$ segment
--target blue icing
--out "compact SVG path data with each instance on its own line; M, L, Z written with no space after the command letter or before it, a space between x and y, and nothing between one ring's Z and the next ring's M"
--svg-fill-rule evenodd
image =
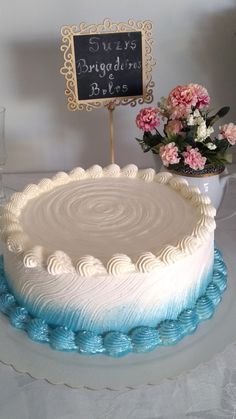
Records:
M13 295L9 293L2 293L0 296L0 311L1 311L6 314L9 314L11 310L14 306L16 302L16 301Z
M10 319L10 323L16 328L25 330L26 327L28 322L30 319L29 315L26 309L22 307L18 306L17 306L12 309L11 310L9 317Z
M164 320L159 326L159 332L161 341L163 345L171 345L176 343L180 340L181 340L184 334L184 331L182 326L179 321L171 320Z
M15 327L26 329L29 337L38 342L49 342L52 348L61 351L76 351L87 354L102 353L112 356L117 357L125 355L130 352L146 352L154 349L159 345L169 345L177 343L184 336L193 332L196 328L198 323L211 317L214 312L214 308L220 301L222 292L225 290L227 283L226 267L224 263L220 252L215 251L215 257L214 272L212 277L212 266L208 271L204 273L205 280L201 278L199 287L195 287L188 295L185 302L189 308L182 311L177 320L168 320L162 321L156 328L156 324L152 327L144 325L137 327L126 334L121 331L106 332L105 336L86 330L80 330L75 333L67 327L61 326L56 327L48 325L45 321L39 318L32 318L25 308L16 305L16 300L9 290L8 283L5 277L1 257L0 261L0 310L9 316L11 322ZM110 312L109 322L114 322L114 314L121 316L121 321L123 320L122 313L124 305ZM178 301L170 301L166 313L173 314L176 307L179 311L179 305ZM153 318L151 319L143 313L139 313L138 321L140 325L142 319L148 322L153 322ZM78 315L72 312L68 314L68 318L73 324ZM51 309L51 314L58 320L57 314L61 314L55 309ZM84 318L81 322L82 323L87 322ZM201 298L195 298L202 294ZM192 306L187 304L193 303Z
M203 296L199 298L196 303L196 311L198 315L200 320L206 320L212 317L212 316L214 312L214 305L210 299L206 296Z
M50 330L48 325L45 321L41 319L33 318L28 322L27 327L27 332L29 337L33 340L38 342L45 343L50 341L49 336L49 332Z
M4 277L4 266L3 255L0 255L0 275L3 275Z
M214 271L212 281L214 283L217 285L221 292L225 291L225 290L227 286L227 276L220 271Z
M211 300L214 305L214 306L218 305L222 298L221 296L221 292L219 288L215 283L211 282L208 286L206 292L206 296Z
M111 356L116 357L120 357L125 355L132 351L133 347L132 345L131 338L125 334L124 334L120 332L109 332L105 335L104 340L104 346L106 349L106 353Z
M133 344L133 351L136 352L146 352L151 351L161 344L159 333L157 329L146 326L140 326L131 331L130 336L131 339Z
M1 273L0 276L0 294L8 292L8 286L3 273Z
M222 253L218 248L214 248L214 254L215 260L219 259L223 259L223 257Z
M198 325L199 321L199 318L196 312L196 309L194 308L192 309L187 309L185 310L179 315L178 320L182 326L184 330L184 334L189 334L193 333L196 329Z
M55 349L59 351L77 351L78 347L75 343L75 333L65 327L61 326L51 330L50 337L50 345L51 345L53 349Z
M221 274L227 275L227 268L223 260L221 259L215 259L214 264L214 271L219 271L223 273Z
M75 340L75 342L78 347L78 351L83 354L90 354L90 355L94 354L103 353L105 350L103 343L103 339L101 335L97 335L96 333L83 330L85 331L80 331L76 333Z

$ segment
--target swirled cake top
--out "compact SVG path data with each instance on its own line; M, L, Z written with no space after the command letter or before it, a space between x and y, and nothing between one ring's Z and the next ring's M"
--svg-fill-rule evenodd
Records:
M134 164L122 168L114 164L103 169L96 165L85 171L80 167L67 174L61 171L51 179L42 179L38 185L30 185L21 193L14 194L4 210L1 218L2 236L9 250L21 254L27 267L44 266L52 274L76 272L80 275L87 276L106 274L117 275L132 272L146 272L176 261L187 254L191 254L215 227L214 219L215 211L211 205L208 197L201 195L199 189L189 187L186 181L179 177L166 172L156 174L153 169L139 170Z

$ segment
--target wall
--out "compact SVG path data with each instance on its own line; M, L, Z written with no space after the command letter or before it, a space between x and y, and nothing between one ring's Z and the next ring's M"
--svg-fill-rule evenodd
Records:
M108 137L108 115L105 109L89 112L69 112L66 107L65 88L65 80L58 72L64 61L60 50L60 27L65 24L78 24L83 21L87 23L101 23L106 16L115 22L126 21L130 18L137 20L151 19L154 24L154 55L157 61L153 74L155 85L155 102L162 96L167 94L177 83L197 82L206 86L212 98L213 107L229 104L232 110L224 122L236 121L236 85L235 78L236 70L235 49L236 15L235 0L158 0L151 0L144 2L133 0L120 0L116 2L109 0L69 0L65 1L53 0L32 1L28 0L0 0L0 103L7 108L6 133L8 156L6 171L33 171L70 169L78 165L87 167L95 163L105 165L109 163ZM122 106L115 110L116 161L121 165L133 162L142 167L153 166L152 154L143 154L134 139L139 133L134 122L139 106L134 109Z

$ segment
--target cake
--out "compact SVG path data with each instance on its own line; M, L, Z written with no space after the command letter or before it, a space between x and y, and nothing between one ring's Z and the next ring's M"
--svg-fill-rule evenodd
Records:
M214 250L215 209L211 206L210 199L194 187L190 187L184 179L166 172L155 173L153 169L140 170L134 165L129 165L121 169L116 163L104 168L96 165L86 170L78 167L69 173L59 172L51 179L43 179L37 184L28 185L23 191L15 193L3 209L1 217L1 237L4 244L3 265L0 283L0 310L8 315L12 325L27 332L30 338L38 342L48 342L54 349L72 351L87 354L103 353L113 356L120 356L130 352L144 352L152 350L159 346L172 344L195 330L200 321L211 317L226 286L226 269L219 251Z

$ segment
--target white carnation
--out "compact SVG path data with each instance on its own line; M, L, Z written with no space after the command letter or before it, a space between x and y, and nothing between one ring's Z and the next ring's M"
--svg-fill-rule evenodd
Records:
M187 119L187 124L188 126L192 126L195 125L194 119L193 115L189 115Z
M200 110L196 109L193 114L193 115L195 118L201 116L199 111Z
M207 136L210 136L214 131L213 127L208 127L207 130Z
M206 144L206 147L211 150L212 150L216 149L216 145L210 142Z
M201 116L199 112L195 116L196 111L194 111L194 113L188 116L187 121L187 125L189 126L200 125L205 122L203 117Z
M195 125L202 125L200 124L205 123L205 121L203 117L201 116L199 116L195 118Z
M198 127L197 130L197 141L201 141L200 142L205 140L206 139L208 135L207 134L207 129L205 121L202 121Z

